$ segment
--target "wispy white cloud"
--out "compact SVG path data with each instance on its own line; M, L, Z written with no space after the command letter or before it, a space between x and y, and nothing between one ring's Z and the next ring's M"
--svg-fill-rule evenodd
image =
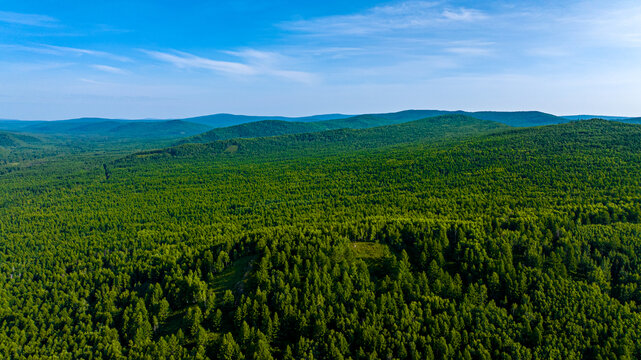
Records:
M65 56L69 55L78 56L88 56L102 58L122 62L129 62L133 61L131 58L115 54L109 52L87 49L68 47L59 46L44 44L30 46L14 44L0 44L0 49L13 51L37 53L46 55Z
M14 44L0 44L0 50L14 51L23 52L28 52L46 54L56 54L56 52L50 49L48 49L38 46L29 46Z
M302 52L316 56L321 55L326 56L330 56L334 57L352 53L358 53L364 51L365 49L361 47L356 47L338 46L330 47L321 47L305 49L302 49Z
M271 70L267 72L267 74L297 82L307 84L312 84L318 81L318 77L312 73L300 71L286 70L279 70Z
M252 67L241 63L235 62L214 60L178 51L171 53L147 50L140 50L155 59L170 63L180 68L192 68L205 69L228 74L243 75L253 75L257 72Z
M546 58L558 58L567 57L571 55L571 51L569 49L556 46L544 46L542 47L533 47L525 50L524 53L529 56L532 56Z
M109 73L114 74L122 75L127 73L128 72L120 68L106 65L98 64L93 64L95 65L91 65L91 67L97 70Z
M108 83L99 81L87 78L79 78L78 81L94 85L106 85L110 83Z
M624 47L641 48L641 6L637 2L632 5L622 6L614 6L597 12L592 11L577 18L579 25L583 25L584 32L597 41L601 41L611 45Z
M465 56L487 56L493 54L492 50L486 47L473 47L457 46L452 47L448 47L444 49L445 52L458 55Z
M66 68L69 68L77 64L70 62L25 62L23 61L17 62L0 62L0 69L6 72L20 73L35 72L49 72L55 70Z
M483 20L487 19L489 17L484 13L475 9L461 8L456 9L446 9L441 13L443 18L448 20L469 22Z
M228 54L243 59L246 64L254 69L257 74L263 74L282 78L302 83L312 83L316 81L317 77L311 73L300 71L282 69L286 63L292 62L290 58L281 54L276 52L264 51L253 49L243 49L236 51L224 51Z
M0 11L0 22L22 25L42 27L52 27L58 25L58 20L52 17L46 15L18 13L14 12Z
M223 51L223 53L236 57L243 61L228 61L216 60L198 56L188 53L179 51L165 52L146 50L140 50L155 59L169 63L179 68L188 69L203 69L230 75L253 76L258 76L262 75L279 77L299 82L306 83L314 81L315 77L311 74L306 72L281 69L280 64L284 58L279 53L260 51L252 49L245 49L237 51Z
M115 54L108 52L88 49L68 47L49 45L44 45L44 47L52 50L60 54L63 53L67 54L71 54L79 56L89 56L105 58L117 61L124 62L130 62L133 60L128 57Z
M268 63L273 63L283 56L277 52L262 51L254 49L242 49L235 51L224 51L224 53L255 62Z
M290 31L316 35L364 35L399 30L420 29L462 22L473 22L487 19L488 15L479 10L467 8L443 8L439 2L419 1L408 1L395 4L374 7L359 13L347 15L337 15L280 23L281 27Z
M598 2L586 0L576 0L567 3L563 2L530 5L517 8L509 8L501 12L493 23L493 36L499 35L498 30L503 30L502 34L510 31L510 36L504 40L511 39L528 53L539 54L544 57L566 55L575 55L583 50L600 47L629 48L641 47L641 6L637 0L613 0L605 2Z

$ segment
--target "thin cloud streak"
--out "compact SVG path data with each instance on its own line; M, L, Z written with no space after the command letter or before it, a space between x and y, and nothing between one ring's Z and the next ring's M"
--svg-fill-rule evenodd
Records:
M456 21L471 22L475 21L484 20L489 17L479 10L463 8L458 9L447 9L442 12L442 17L449 20Z
M282 69L278 66L283 57L278 54L251 49L247 49L239 51L224 51L224 53L237 57L244 60L244 62L238 62L215 60L194 55L189 53L178 51L174 51L171 53L141 49L140 51L157 60L164 61L182 69L203 69L225 74L229 75L252 76L258 76L262 75L278 77L302 83L311 83L315 81L315 75L301 71L287 70Z
M488 48L478 47L451 47L443 49L448 53L464 56L487 56L492 55L492 50Z
M114 54L108 52L95 50L68 47L49 45L44 45L44 47L51 49L60 53L66 53L83 56L84 55L106 58L122 62L131 62L132 60L131 58Z
M318 80L316 76L308 72L281 69L283 63L291 62L291 59L277 52L266 51L262 51L254 49L244 49L237 51L224 51L228 54L242 59L250 66L256 70L256 73L269 75L283 78L289 80L302 83L310 84L314 83Z
M37 72L49 72L65 68L69 68L77 64L70 62L63 62L65 63L57 62L0 62L0 69L6 72L20 73Z
M242 63L214 60L193 55L188 53L177 51L170 53L147 50L140 50L144 53L155 59L170 63L179 68L190 68L205 69L228 74L243 75L253 75L257 72L251 67Z
M122 75L127 73L126 71L120 68L106 65L99 64L95 64L91 66L91 67L97 70L113 74Z
M589 18L584 20L590 30L591 34L596 38L609 44L613 44L621 47L636 48L641 48L641 11L641 5L635 5L627 8L610 10L604 13L596 14Z
M11 44L0 44L0 49L3 49L11 51L28 52L42 54L46 55L63 56L67 55L99 57L121 62L132 62L132 59L128 57L115 54L109 52L87 49L67 47L44 44L36 46L31 46Z
M488 15L479 10L466 8L441 8L439 3L423 1L410 1L397 4L374 7L360 13L348 15L337 15L280 23L280 27L289 31L319 36L352 35L367 35L377 33L402 30L423 29L450 24L475 22L487 19Z
M58 25L58 20L52 17L45 15L35 14L15 13L17 12L0 11L0 22L12 24L31 26L42 27L54 27Z

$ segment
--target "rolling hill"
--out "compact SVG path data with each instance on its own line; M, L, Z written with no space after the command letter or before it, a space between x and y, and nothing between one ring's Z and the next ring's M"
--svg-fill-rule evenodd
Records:
M266 120L274 120L296 122L313 122L351 117L351 115L337 114L325 114L302 117L267 116L252 116L221 113L222 114L217 114L194 117L182 119L180 120L206 125L212 128L227 127L247 123Z
M248 137L265 136L349 128L355 129L396 124L436 116L450 114L464 115L486 120L501 122L511 126L536 126L563 122L568 120L539 112L476 112L429 110L407 110L398 112L356 115L328 114L303 117L263 116L251 116L228 114L218 114L181 119L165 120L133 120L94 118L82 118L54 121L32 121L0 120L0 130L24 132L38 134L52 134L67 135L127 137L134 136L138 137L157 136L171 138L178 138L205 132L214 128L227 127L270 120L270 123L258 124L254 130L249 127L230 129L203 136L202 139L189 139L194 142L204 142L233 137ZM140 124L122 127L118 124ZM281 122L295 123L289 127ZM139 128L140 132L127 130ZM313 124L306 127L300 123ZM147 125L149 124L166 124L164 125Z
M204 143L235 138L247 138L273 136L320 131L332 129L331 127L327 127L318 122L302 123L304 122L291 122L279 120L263 120L227 127L217 128L191 137L179 140L176 144L189 143Z
M304 133L340 129L362 129L403 123L421 119L446 115L456 115L472 117L483 120L499 122L511 126L537 126L561 123L569 121L549 114L538 112L477 112L471 113L459 111L453 112L437 110L408 110L392 113L358 115L346 118L309 122L292 122L272 120L257 121L228 127L214 129L199 135L180 140L175 144L194 143L204 143L235 138L250 138Z
M209 128L205 125L179 120L170 120L168 121L144 121L120 123L119 126L113 128L107 133L112 136L123 137L136 137L159 138L174 138L180 136L187 136L193 134L199 133Z
M134 156L145 157L156 155L186 156L220 154L244 154L271 155L280 153L286 156L296 156L299 151L308 151L320 153L381 147L390 145L419 142L432 142L483 134L487 132L510 128L494 121L482 120L461 115L444 115L398 124L360 129L347 129L343 128L318 132L310 132L268 137L258 137L245 139L234 138L199 144L193 143L188 143L160 150L144 152Z
M407 110L399 112L366 114L351 116L340 114L328 114L296 118L275 116L248 116L228 114L217 114L178 120L124 120L118 119L84 118L56 121L22 121L0 120L0 130L38 134L51 134L76 137L111 139L136 139L140 140L179 139L175 144L194 143L205 143L236 138L248 138L297 134L342 129L361 129L398 124L425 118L447 115L459 115L497 122L516 127L538 126L565 123L574 119L581 119L591 115L579 115L560 117L537 111L520 111L516 112L484 111L475 112L434 110ZM615 120L632 123L640 123L639 119L615 117L605 117L609 120Z
M389 119L373 115L359 115L348 118L313 122L293 122L278 120L265 120L253 122L222 128L218 128L178 141L177 144L190 143L204 143L235 138L247 138L262 137L305 133L341 129L361 129L394 124L416 120L414 117L401 117Z
M460 115L477 118L478 119L499 122L511 126L521 127L528 126L537 126L564 123L568 120L549 114L537 111L522 111L512 112L490 111L469 112L463 111L424 110L407 110L393 113L370 114L366 116L386 120L387 124L380 124L375 126L401 123L431 117L445 115ZM343 121L348 121L353 118L348 118Z
M95 118L82 118L52 121L34 121L0 120L0 130L16 132L78 136L90 136L124 138L179 138L202 133L213 128L235 125L259 121L268 120L308 123L348 117L348 115L336 114L327 114L304 117L258 116L250 116L227 114L216 114L212 115L183 119L161 120L134 120Z
M462 112L469 116L481 119L499 122L514 127L525 127L549 125L559 124L567 122L566 119L550 114L537 111L500 112L498 111L482 111L478 112Z
M484 120L499 122L511 126L516 126L520 127L529 126L537 126L555 124L567 122L568 120L549 114L537 111L518 111L514 112L506 111L480 111L476 112L458 111L430 110L406 110L401 112L388 113L368 114L368 116L387 120L389 124L400 123L430 117L445 115L462 115Z

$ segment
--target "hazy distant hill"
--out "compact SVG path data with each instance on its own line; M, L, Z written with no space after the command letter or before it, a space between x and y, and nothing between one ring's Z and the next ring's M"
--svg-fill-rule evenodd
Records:
M187 136L199 133L209 129L207 126L200 124L179 120L172 120L163 122L151 121L127 122L119 124L119 126L112 129L109 133L115 136L134 137L140 137L141 135L147 137L159 138L183 136Z
M217 128L195 136L180 140L177 144L186 143L205 143L220 140L224 140L234 138L246 138L272 136L290 134L302 133L320 131L332 129L331 127L326 127L319 123L290 122L279 120L263 120L227 127Z
M27 122L12 121L7 123L0 122L0 129L8 129L28 133L91 137L155 139L164 138L179 138L204 132L212 128L205 125L179 120L167 120L163 121L151 120L143 120L139 121L112 119L89 118L67 120Z
M91 137L152 139L174 139L185 138L177 143L195 142L201 143L234 138L245 138L284 135L339 129L358 129L397 124L432 117L451 114L468 116L483 120L496 121L510 126L521 127L548 125L564 123L576 119L592 118L592 115L573 115L562 117L537 111L519 111L515 112L485 111L473 112L437 110L405 110L400 112L365 114L352 116L341 114L327 114L303 117L263 116L251 116L228 114L218 114L174 120L133 120L90 118L84 118L56 121L28 121L0 120L0 130L40 134L50 134ZM636 123L641 121L613 116L599 116L611 120Z
M292 117L266 116L250 116L227 114L215 114L211 115L184 119L160 120L134 120L95 118L82 118L52 121L34 121L0 120L0 130L41 134L49 134L79 136L154 138L179 138L202 133L213 128L236 125L270 119L271 120L305 122L312 122L349 117L349 115L335 114L327 114L296 118Z
M371 116L382 118L398 123L436 116L451 114L465 115L479 119L500 122L510 126L516 126L520 127L529 126L537 126L564 123L569 120L554 115L536 111L517 111L513 112L507 111L481 111L477 112L457 111L431 110L408 110L394 113L371 114Z
M568 122L567 119L546 113L535 111L502 112L492 111L482 111L480 112L475 112L465 113L466 115L485 120L488 120L500 122L510 126L519 127L525 127L560 124Z
M478 112L470 113L461 111L453 112L438 110L408 110L392 113L358 115L346 118L312 122L293 122L269 120L252 122L228 127L214 129L192 137L180 140L177 144L186 143L202 143L235 138L249 138L303 133L339 129L359 129L398 124L416 120L446 115L456 115L473 117L477 119L499 122L511 126L534 126L556 124L569 121L568 120L544 113L534 111L530 112Z
M265 120L253 122L226 127L213 129L204 133L180 140L177 144L186 143L204 143L235 138L247 138L273 136L304 133L340 129L357 129L388 125L396 122L371 115L359 115L350 118L311 122L294 122L278 120Z
M616 116L593 115L567 115L561 117L571 120L580 120L597 119L612 120L616 120L620 121L623 120L630 119L630 117Z
M221 113L222 114L216 114L189 118L181 119L183 120L195 123L203 124L213 128L224 127L265 120L276 120L302 122L311 122L350 117L352 115L336 114L326 114L302 117L265 116L252 116Z

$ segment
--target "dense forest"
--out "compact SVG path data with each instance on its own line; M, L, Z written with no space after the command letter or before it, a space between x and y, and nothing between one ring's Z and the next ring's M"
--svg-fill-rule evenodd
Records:
M641 126L594 119L540 127L513 128L493 121L454 114L366 129L347 129L156 148L169 142L85 141L77 144L67 139L0 133L0 359L635 359L641 355Z

